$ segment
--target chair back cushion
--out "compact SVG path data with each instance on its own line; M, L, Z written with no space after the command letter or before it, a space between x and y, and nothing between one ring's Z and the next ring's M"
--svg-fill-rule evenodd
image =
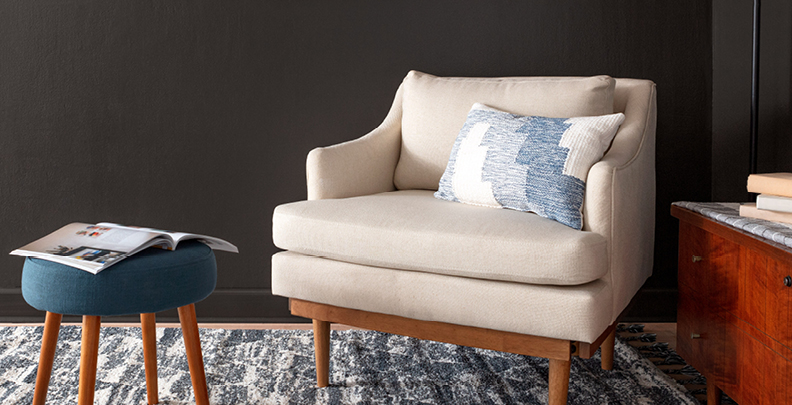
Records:
M439 77L412 70L403 82L402 142L400 156L394 175L394 183L397 189L418 189L437 190L440 179L445 169L456 138L466 119L467 114L475 103L480 103L502 110L521 115L530 115L557 118L613 114L613 99L615 80L608 76L597 76L585 78L569 77L530 77L482 78Z

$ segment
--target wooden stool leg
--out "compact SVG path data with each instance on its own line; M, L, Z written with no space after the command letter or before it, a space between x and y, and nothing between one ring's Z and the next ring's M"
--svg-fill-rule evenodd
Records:
M707 381L706 391L707 393L707 405L721 405L722 401L722 390L716 386L712 378L708 378Z
M81 353L78 398L78 405L92 405L94 398L96 376L98 352L99 336L101 321L100 316L83 316L82 328Z
M39 362L37 373L34 395L32 405L41 405L45 404L57 343L62 316L61 314L46 312L46 315Z
M147 400L149 405L158 404L158 398L157 360L156 347L156 315L153 313L140 314L141 320L141 324L145 373L147 392Z
M567 403L569 380L571 364L571 360L563 360L549 359L549 405L566 405Z
M329 384L329 354L330 332L330 323L325 321L313 320L313 327L315 350L316 371L318 387L327 387Z
M615 343L615 328L606 338L601 345L601 366L603 370L612 370L613 366Z
M200 339L195 311L194 303L178 308L178 312L184 339L189 368L197 405L208 405L208 391L205 378L205 373L200 344Z

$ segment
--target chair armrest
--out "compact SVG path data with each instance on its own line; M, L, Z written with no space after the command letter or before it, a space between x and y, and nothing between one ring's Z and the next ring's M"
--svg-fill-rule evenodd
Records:
M400 155L401 142L402 86L396 93L394 102L387 116L381 125L363 137L331 146L313 149L308 155L306 165L308 200L342 198L366 195L395 190L393 179L394 171Z
M656 91L653 83L642 81L630 93L631 100L627 101L625 114L628 118L618 132L611 147L600 162L593 165L588 175L584 208L584 230L601 234L608 242L609 265L610 269L608 277L614 291L614 318L619 315L652 272L654 247L655 205L655 143L656 121Z

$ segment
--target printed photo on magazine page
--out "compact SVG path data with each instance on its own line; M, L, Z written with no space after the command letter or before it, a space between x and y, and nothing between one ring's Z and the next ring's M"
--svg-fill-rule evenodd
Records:
M203 235L163 231L150 228L133 227L109 223L90 224L84 223L71 223L44 237L11 252L12 255L28 256L60 263L96 274L110 266L148 247L155 246L170 250L175 249L181 240L194 239L201 241L214 249L239 252L235 246L224 240Z

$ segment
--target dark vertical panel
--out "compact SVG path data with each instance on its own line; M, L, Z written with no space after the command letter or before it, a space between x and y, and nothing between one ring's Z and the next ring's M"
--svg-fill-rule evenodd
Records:
M712 188L712 198L716 201L745 201L749 198L745 187L749 170L749 155L751 76L752 2L736 0L713 1L713 91Z
M406 1L390 2L358 0L318 1L91 1L8 0L0 3L0 224L0 250L8 251L70 221L115 221L205 233L227 238L240 246L240 255L218 254L219 286L227 297L266 293L269 283L269 257L276 251L270 237L272 209L279 203L305 198L304 159L309 149L358 137L377 125L386 114L398 84L409 69L417 69L440 75L476 76L605 74L654 80L658 84L657 229L656 270L650 288L675 289L676 224L667 213L670 202L681 199L708 200L710 188L710 130L711 34L709 1L628 2L615 0L577 1ZM0 292L14 293L19 284L20 258L0 256ZM228 305L227 317L250 317L257 309ZM223 318L222 307L213 316Z
M749 201L755 197L747 193L746 186L748 171L750 122L752 30L752 1L724 0L713 2L713 86L712 197L714 201ZM792 102L792 3L786 0L763 0L761 19L760 96L758 151L758 172L792 171Z
M764 166L759 160L759 169L767 171L781 171L792 172L792 2L783 0L766 0L762 2L763 11L762 20L762 43L761 72L763 76L761 83L760 114L760 136L764 136L766 140L764 147L760 146L760 159L766 159Z

